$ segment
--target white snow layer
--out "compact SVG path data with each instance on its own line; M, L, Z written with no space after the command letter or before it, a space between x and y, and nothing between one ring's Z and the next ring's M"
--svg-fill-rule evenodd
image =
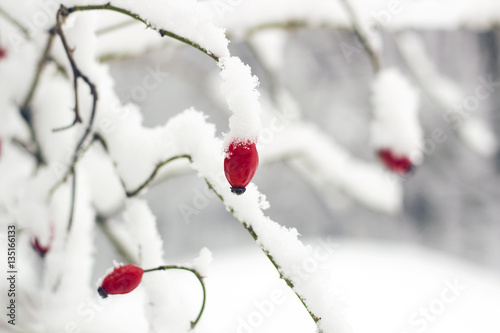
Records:
M371 130L371 141L375 149L390 148L395 154L409 157L414 164L419 164L423 156L421 151L423 136L418 117L419 101L419 93L401 73L396 69L391 68L380 71L375 79L372 89L373 119Z
M419 36L412 32L398 33L397 41L404 59L420 82L423 89L443 114L444 120L451 125L464 144L473 151L484 156L491 156L498 150L498 142L491 128L481 116L481 111L486 101L493 94L492 87L487 83L490 78L479 77L479 82L474 91L467 95L456 83L441 74L433 63L426 51L424 42Z
M135 255L140 259L140 266L144 269L151 269L165 264L163 249L163 242L157 229L156 218L152 213L146 201L139 199L131 199L127 201L124 217L130 233L133 237L135 244ZM145 289L146 299L144 303L146 310L146 317L152 330L155 331L160 331L166 327L172 320L172 316L168 314L172 312L170 297L170 291L172 287L172 279L164 272L160 272L145 273L141 286Z
M267 145L263 151L262 160L265 164L267 159L291 158L291 165L299 171L303 177L321 189L328 186L335 188L370 208L390 214L394 214L400 210L402 202L402 189L400 181L390 175L377 165L372 164L358 160L342 147L313 124L301 124L297 123L289 125Z
M259 93L256 89L259 83L258 78L251 74L251 68L243 63L238 57L220 58L219 65L221 69L220 74L223 80L222 87L222 92L226 99L229 108L233 113L229 120L230 131L226 137L226 147L232 141L255 141L259 134L261 126L260 119L260 104L258 99Z
M344 311L346 331L354 333L391 332L400 333L413 333L417 332L440 333L499 332L500 326L497 315L500 310L500 281L498 273L440 253L406 244L324 239L308 239L308 243L313 244L311 255L296 267L295 274L306 280L313 276L322 275L328 280L322 286L325 291L334 290L342 301L342 309L332 307L330 314ZM272 332L311 333L317 332L313 322L297 298L282 281L278 280L274 269L255 248L242 248L229 252L214 252L216 259L211 268L209 291L218 296L208 299L206 318L200 323L199 332L213 332L265 333Z
M350 0L363 26L369 27L369 34L380 27L384 30L395 31L407 29L457 29L463 27L471 29L484 30L496 25L500 20L500 4L495 0L482 1L480 6L474 0L463 0L459 1L447 0L440 1L426 0L415 1L411 0L392 1L382 0L365 1L361 0ZM222 26L226 27L232 38L242 38L261 28L275 27L282 25L303 25L311 27L326 26L336 28L350 28L351 22L346 14L344 9L338 1L320 0L303 1L299 0L242 0L238 1L228 1L233 9L222 16ZM207 1L212 2L214 9L221 0Z
M158 30L163 29L189 40L199 45L217 57L229 56L228 41L225 36L224 30L214 24L214 12L202 2L194 0L184 0L180 2L175 0L144 0L140 1L132 0L114 0L111 5L122 8L136 14L149 23L153 28ZM82 5L81 0L66 0L62 2L67 6L73 6ZM92 2L93 5L104 4L110 3L106 0L97 0ZM89 14L87 13L80 13L83 15Z

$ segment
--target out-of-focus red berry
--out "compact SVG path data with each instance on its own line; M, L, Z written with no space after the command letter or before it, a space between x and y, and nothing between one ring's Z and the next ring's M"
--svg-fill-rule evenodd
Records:
M406 175L411 172L414 166L408 157L403 155L397 155L393 153L390 149L382 149L378 151L378 155L381 160L387 168L396 173L402 175Z
M32 248L43 258L46 254L46 253L50 251L52 244L54 240L54 236L55 232L53 223L50 226L50 234L49 239L46 245L43 245L40 241L38 237L33 237L31 241Z

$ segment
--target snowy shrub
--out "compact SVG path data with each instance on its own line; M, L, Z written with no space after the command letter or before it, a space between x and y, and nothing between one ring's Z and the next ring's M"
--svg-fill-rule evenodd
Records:
M423 131L419 121L420 91L431 95L445 114L460 94L455 84L437 72L425 52L424 43L407 29L452 28L489 29L500 17L497 4L493 1L480 7L466 0L461 7L448 0L433 5L436 11L446 9L449 19L439 19L426 13L423 1L402 4L398 9L385 10L383 0L369 5L361 1L326 1L257 0L249 1L189 0L42 0L18 1L0 0L0 220L2 232L15 225L15 242L19 267L17 304L19 317L15 327L1 319L0 325L10 332L168 332L188 332L202 322L207 288L205 281L213 254L204 247L198 257L185 264L167 263L156 219L147 202L140 198L155 182L163 181L183 170L194 170L254 239L296 297L321 333L345 333L342 304L334 290L324 290L330 272L318 271L303 279L295 272L316 253L313 247L300 242L298 230L280 225L263 212L271 205L251 180L259 164L283 160L328 201L327 189L334 188L368 208L393 215L402 208L402 183L416 165L423 164ZM357 45L341 45L344 57L366 50L375 71L371 94L372 107L371 142L367 144L381 160L364 161L337 142L317 125L305 120L294 96L277 77L284 69L288 29L319 28L352 30L359 36ZM214 82L228 112L228 133L219 133L206 114L192 107L180 111L159 127L144 126L142 111L136 104L119 99L106 59L123 56L136 57L151 49L174 48L184 44L208 57L221 74ZM485 156L495 153L498 145L489 127L478 117L456 120L455 131L468 147ZM92 281L95 257L100 255L93 238L99 226L125 263L117 263L97 281ZM381 30L391 31L421 89L406 76L403 69L385 67L380 58L383 48ZM251 67L229 51L230 40L247 43L260 67L271 79L269 90L261 95L259 81ZM162 71L148 66L148 75L131 93L141 100L162 80ZM172 295L172 290L185 290L186 301ZM90 303L98 312L86 312Z

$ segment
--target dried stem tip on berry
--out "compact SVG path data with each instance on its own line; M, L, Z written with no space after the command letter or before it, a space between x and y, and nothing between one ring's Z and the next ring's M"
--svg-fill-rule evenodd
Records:
M105 298L109 295L122 294L126 294L134 290L140 283L144 272L143 269L137 266L128 264L130 265L121 266L116 268L109 274L105 277L101 285L97 290L101 297Z

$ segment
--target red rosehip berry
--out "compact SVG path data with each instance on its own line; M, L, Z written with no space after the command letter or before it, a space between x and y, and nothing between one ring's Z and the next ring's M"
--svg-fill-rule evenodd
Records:
M54 238L54 226L52 223L50 226L50 234L49 239L46 246L42 245L38 237L35 236L31 241L32 248L43 258L46 254L46 253L50 251Z
M43 258L50 249L51 247L50 241L49 244L45 246L41 245L40 241L39 241L38 237L36 237L31 240L31 244L34 250Z
M226 156L224 160L224 170L226 178L231 186L231 191L239 196L244 193L246 189L245 188L251 181L257 169L259 160L255 142L249 141L243 142L232 142L226 151Z
M390 149L382 149L377 152L379 157L387 168L396 173L402 175L406 175L411 172L414 166L408 157L403 155L397 155L393 153Z
M143 269L137 266L129 264L130 265L126 265L114 268L112 272L105 277L101 285L97 290L101 297L105 298L109 295L122 294L126 294L134 290L141 282L144 271Z
M7 50L4 48L0 48L0 59L6 58L7 54Z

